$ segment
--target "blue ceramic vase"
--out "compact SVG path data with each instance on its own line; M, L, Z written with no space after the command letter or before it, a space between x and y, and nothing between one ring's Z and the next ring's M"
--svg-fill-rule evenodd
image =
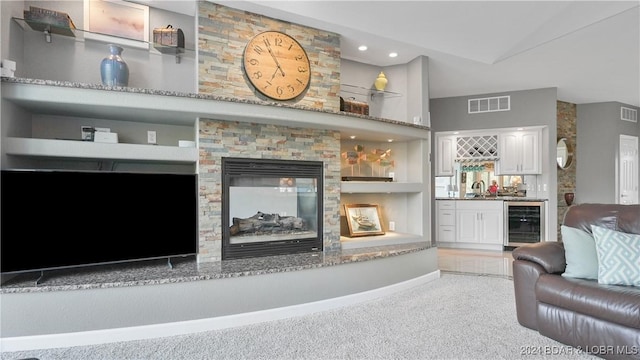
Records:
M110 55L103 59L100 66L102 84L106 86L128 86L129 74L129 70L128 66L121 56L123 48L110 44L109 47Z

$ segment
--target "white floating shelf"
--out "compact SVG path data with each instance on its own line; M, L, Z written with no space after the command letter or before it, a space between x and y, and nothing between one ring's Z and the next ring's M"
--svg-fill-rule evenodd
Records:
M425 191L424 184L415 182L406 183L404 182L378 182L356 181L341 181L341 192L346 193L416 193Z
M369 247L393 245L412 243L424 242L426 241L424 237L420 235L395 232L388 232L384 235L357 237L351 237L341 236L341 244L343 250Z
M198 159L198 150L194 148L182 148L175 146L166 146L135 144L111 143L99 143L83 141L10 137L5 139L5 154L14 155L40 157L50 157L84 159L122 160L137 161L151 161L185 163L196 163Z

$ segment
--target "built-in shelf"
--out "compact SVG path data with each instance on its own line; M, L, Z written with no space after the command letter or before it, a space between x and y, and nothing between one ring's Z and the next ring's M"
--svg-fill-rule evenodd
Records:
M407 183L403 182L378 182L356 181L341 181L341 192L344 193L418 193L424 191L424 186L422 183L412 182Z
M49 43L53 42L52 35L58 35L75 39L79 41L83 41L88 40L104 42L112 42L115 44L134 48L149 49L150 53L174 55L176 58L176 63L179 63L182 56L195 58L195 49L176 48L164 46L160 46L152 42L99 33L77 28L63 27L41 22L21 18L13 17L13 21L17 23L23 30L31 30L43 33L44 41Z
M402 95L399 93L387 91L380 91L373 88L369 88L353 85L345 84L341 84L340 92L349 95L362 95L367 96L372 100L377 97L388 98L396 97L400 97Z
M386 142L389 137L393 137L395 141L403 141L429 138L429 127L406 124L396 121L311 110L246 101L231 101L225 98L187 93L181 93L131 88L111 88L95 84L84 84L27 79L2 78L2 98L35 113L128 121L147 123L195 126L199 118L207 119L224 119L230 121L243 121L267 124L318 128L335 130L349 134L357 133L361 140ZM301 117L301 109L305 115Z
M395 232L388 232L384 235L357 237L353 237L341 236L341 245L343 250L372 247L378 246L395 245L403 244L424 242L425 238L420 235Z
M27 138L8 137L4 139L4 145L5 153L9 155L56 158L117 160L174 163L182 163L195 164L198 160L198 152L196 148L185 148L174 146L167 146L136 144L110 143L100 143L85 141Z

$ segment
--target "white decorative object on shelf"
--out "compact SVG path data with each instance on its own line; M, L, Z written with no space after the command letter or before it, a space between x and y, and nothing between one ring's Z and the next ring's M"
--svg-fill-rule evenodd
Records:
M16 69L16 62L11 60L5 59L3 59L0 63L0 69L1 73L0 75L4 77L14 77L14 73Z
M94 142L101 143L118 143L118 135L117 133L98 131L97 130L94 134Z

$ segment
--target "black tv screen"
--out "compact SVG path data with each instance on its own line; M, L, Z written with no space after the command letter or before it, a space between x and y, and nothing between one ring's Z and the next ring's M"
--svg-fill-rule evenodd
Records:
M191 255L197 253L197 179L195 174L168 174L146 173L56 171L3 170L1 174L1 210L0 265L2 273L10 273L177 256Z

